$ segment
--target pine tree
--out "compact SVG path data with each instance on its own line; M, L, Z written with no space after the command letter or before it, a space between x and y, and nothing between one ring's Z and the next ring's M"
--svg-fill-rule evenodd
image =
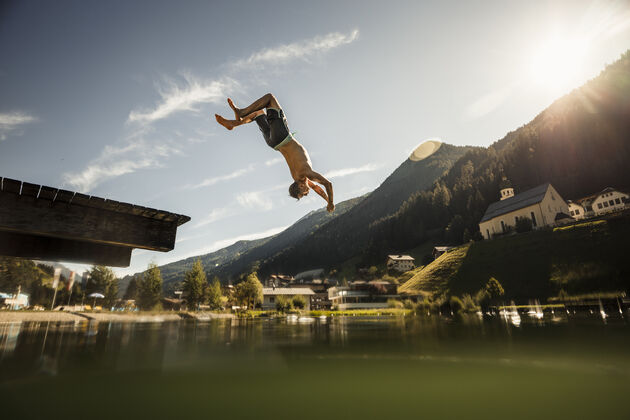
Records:
M158 267L155 263L151 263L141 279L138 296L138 306L144 310L150 310L159 308L160 300L162 296L162 282L163 284L161 273Z
M221 285L219 279L215 276L211 284L207 286L206 293L207 302L212 310L218 310L222 309L223 305L223 296L221 290Z
M199 304L203 302L204 298L204 291L207 281L203 266L200 259L197 259L193 264L191 270L186 272L183 287L184 295L187 301L189 309L198 309Z

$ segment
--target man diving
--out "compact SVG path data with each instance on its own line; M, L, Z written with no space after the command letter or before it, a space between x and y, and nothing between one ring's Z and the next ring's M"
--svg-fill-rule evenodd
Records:
M331 213L334 209L332 184L324 176L312 170L310 158L306 150L293 136L289 131L286 118L282 109L274 96L268 93L245 108L237 108L231 99L227 99L229 105L234 112L235 120L228 120L215 113L216 121L229 130L241 125L256 121L268 145L283 155L289 167L291 175L294 181L289 188L289 195L299 200L302 197L308 194L310 187L327 202L327 210ZM325 192L315 181L325 187Z

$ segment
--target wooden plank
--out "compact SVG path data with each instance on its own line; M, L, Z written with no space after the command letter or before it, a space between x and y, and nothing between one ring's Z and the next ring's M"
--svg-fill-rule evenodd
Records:
M26 235L0 231L0 255L44 260L92 264L120 267L128 267L130 263L132 248L55 238L32 235Z
M103 208L105 208L107 210L113 211L117 211L119 206L118 207L119 203L118 201L106 199L104 203L103 204Z
M146 207L135 205L133 205L131 210L130 213L130 214L137 215L143 215L145 208Z
M93 196L91 196L89 202L89 206L95 208L104 209L104 207L105 199L99 197Z
M2 192L7 192L15 194L19 194L20 192L22 182L17 180L7 178L3 178L2 188Z
M75 194L72 200L72 204L75 205L87 206L91 198L87 195L79 193L75 193Z
M142 214L145 217L149 218L153 218L158 212L158 210L150 208L144 208L144 210Z
M132 214L133 205L128 203L119 202L117 211L123 213L128 214Z
M55 203L70 203L75 193L70 191L60 189L57 193L55 200L54 199Z
M21 195L23 196L37 198L40 189L40 185L30 184L32 183L23 182L22 185Z
M58 190L55 188L50 187L46 186L42 186L40 190L39 197L37 197L41 200L44 200L53 201L55 197Z
M33 235L48 236L137 248L141 248L159 251L169 251L174 249L177 226L176 222L168 222L95 208L79 206L49 206L45 200L37 200L33 202L25 200L15 200L14 195L9 193L0 192L0 230Z

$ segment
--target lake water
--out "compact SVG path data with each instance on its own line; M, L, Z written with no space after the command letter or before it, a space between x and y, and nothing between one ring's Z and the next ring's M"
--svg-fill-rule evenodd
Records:
M496 418L500 419L573 418L630 418L630 329L622 315L604 320L600 316L560 317L545 314L543 319L525 316L518 321L500 317L481 320L477 315L458 319L421 317L229 320L205 322L186 321L163 323L0 323L0 402L2 418L88 418L179 419L198 418L301 419Z

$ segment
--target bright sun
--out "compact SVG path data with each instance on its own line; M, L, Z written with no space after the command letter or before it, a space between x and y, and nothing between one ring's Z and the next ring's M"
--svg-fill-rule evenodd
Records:
M586 54L587 44L586 40L570 39L563 39L556 37L546 40L538 45L534 52L531 62L531 71L533 79L536 83L555 91L573 87L580 72L583 60Z

